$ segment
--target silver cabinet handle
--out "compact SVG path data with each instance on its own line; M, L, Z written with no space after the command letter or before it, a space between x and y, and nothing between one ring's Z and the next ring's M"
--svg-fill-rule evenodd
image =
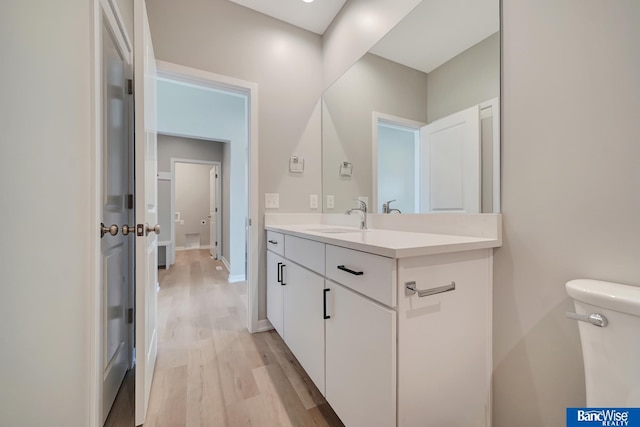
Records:
M105 237L103 236L108 233L112 236L116 236L118 233L118 226L114 224L109 227L106 227L104 223L101 223L100 229L101 237L101 238Z
M585 314L581 314L570 312L566 312L566 316L571 319L586 322L598 327L606 327L608 324L608 319L604 315L597 313Z
M433 288L425 290L418 290L416 287L416 281L405 282L405 296L411 296L417 293L419 297L424 297L446 292L455 290L456 285L453 280L450 285L446 285L441 287Z

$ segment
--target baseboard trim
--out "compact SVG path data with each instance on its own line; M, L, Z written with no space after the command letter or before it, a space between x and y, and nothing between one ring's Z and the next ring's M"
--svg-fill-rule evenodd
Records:
M209 249L212 247L209 245L201 245L201 246L193 248L180 247L176 247L175 251L181 251L196 250L200 250Z
M263 332L268 331L274 329L272 325L269 321L268 319L258 320L257 328L255 332Z
M229 271L230 273L230 266L228 262L224 256L223 256L218 259L223 263L228 273Z
M242 274L240 275L230 275L228 279L228 282L231 283L241 282L246 280L246 275Z

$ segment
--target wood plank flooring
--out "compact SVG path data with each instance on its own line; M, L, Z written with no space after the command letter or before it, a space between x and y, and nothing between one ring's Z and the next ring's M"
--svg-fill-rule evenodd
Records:
M271 427L294 427L315 426L338 427L343 425L275 331L249 334L246 329L246 284L228 284L226 269L216 270L222 263L211 259L207 250L178 251L175 265L168 270L160 270L158 357L145 427L237 427L248 426Z

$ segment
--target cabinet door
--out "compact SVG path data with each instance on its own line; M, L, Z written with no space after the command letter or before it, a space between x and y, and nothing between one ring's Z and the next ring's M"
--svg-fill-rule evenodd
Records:
M324 286L324 278L290 261L287 265L287 280L284 289L284 319L286 326L284 340L302 366L321 392L325 395L324 342L323 294Z
M446 426L482 427L491 426L491 375L492 371L491 344L491 305L492 299L490 281L491 268L490 249L406 258L399 260L399 281L404 289L405 282L415 282L417 288L425 290L445 286L455 281L455 290L422 297L416 294L407 295L404 290L399 291L398 384L398 420L401 427Z
M284 258L270 251L267 251L267 318L279 334L284 337L283 301L283 288L282 284L283 280L284 270L283 266L285 262Z
M326 399L346 426L353 427L387 427L396 425L396 313L335 283L327 281L326 286L329 290L327 295L328 313L330 319L326 320Z

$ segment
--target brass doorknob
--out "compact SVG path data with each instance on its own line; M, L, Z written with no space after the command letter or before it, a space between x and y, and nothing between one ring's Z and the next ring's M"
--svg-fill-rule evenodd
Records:
M157 223L154 227L150 227L147 223L145 226L146 231L146 235L150 234L151 232L155 232L156 236L160 234L160 227Z
M109 227L106 227L104 223L101 223L100 229L101 237L101 238L105 236L104 235L108 233L112 236L116 236L118 233L118 226L114 224Z
M134 234L135 236L136 227L134 226L123 225L122 228L122 234L126 236L130 234Z

